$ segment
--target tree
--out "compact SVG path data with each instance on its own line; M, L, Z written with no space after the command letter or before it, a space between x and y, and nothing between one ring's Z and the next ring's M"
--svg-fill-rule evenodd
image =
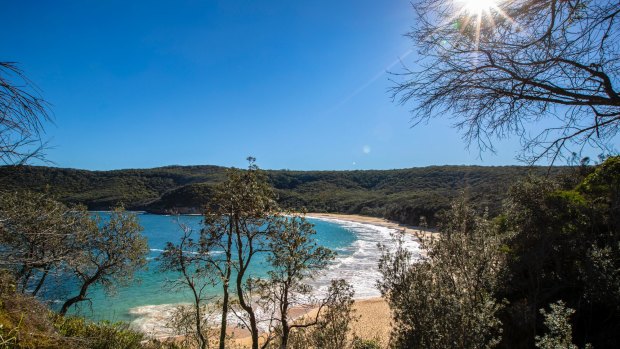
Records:
M501 346L508 348L522 348L533 347L536 342L536 336L545 332L544 316L540 316L539 309L548 307L560 299L576 313L569 319L574 330L573 335L574 343L581 347L591 343L595 348L616 347L619 340L620 322L620 250L620 157L610 157L575 185L568 180L567 187L550 179L531 178L514 186L508 194L503 214L504 228L510 237L505 241L507 252L506 269L502 276L498 295L510 302L500 316L505 325Z
M259 344L259 322L252 301L252 293L256 291L248 270L252 262L257 255L266 251L269 228L273 217L272 213L276 212L275 195L266 178L255 163L255 158L248 157L249 165L247 170L232 169L228 171L226 180L217 187L212 203L212 207L207 209L204 218L204 228L201 233L201 243L205 252L218 248L223 252L224 258L216 257L208 261L217 272L222 281L223 292L221 325L220 330L220 348L224 348L224 343L228 312L233 310L241 322L250 330L252 341L252 348L257 349ZM231 281L233 286L240 309L245 315L237 313L236 309L230 308L229 289Z
M395 98L402 103L414 102L413 117L414 124L451 114L468 145L476 144L481 151L493 148L493 139L517 135L523 143L522 158L533 163L545 157L551 160L580 151L587 145L605 149L617 133L620 122L620 96L618 86L620 82L620 3L615 0L555 0L487 1L421 0L413 5L417 15L416 24L408 35L419 48L419 60L415 69L405 71L393 90ZM542 131L532 134L528 124L538 122L544 125Z
M47 194L28 192L8 192L0 195L0 243L4 248L0 249L0 266L10 269L18 283L20 292L29 293L34 296L38 294L50 273L59 273L66 269L67 264L74 261L94 224L84 206L70 208L51 198Z
M36 87L23 73L21 69L13 62L0 62L0 162L7 165L22 164L33 158L43 158L44 143L41 138L44 122L51 122L51 115L47 104L40 96Z
M317 321L306 323L296 323L292 321L289 313L292 307L313 305L310 296L313 287L308 284L320 271L326 268L328 264L334 257L334 253L329 249L322 246L318 246L313 237L316 233L311 223L307 221L304 216L292 215L276 217L269 237L267 262L269 266L268 277L263 280L258 280L261 296L266 302L268 307L275 307L274 316L278 326L278 341L281 349L287 348L290 332L296 328L304 328L316 325ZM317 317L327 301L321 300ZM330 298L329 294L326 299Z
M225 349L226 342L227 322L230 306L230 284L232 276L233 266L233 245L234 223L232 219L232 210L226 213L220 210L224 208L224 205L218 205L213 208L207 207L204 214L203 227L201 231L200 244L199 250L204 259L205 268L210 268L218 279L222 288L221 313L219 344L219 349ZM225 190L216 191L217 195L213 201L217 203L222 200ZM224 253L209 253L218 250Z
M79 287L78 294L66 300L59 313L64 316L70 307L81 302L89 300L88 291L90 287L97 284L103 286L107 292L113 292L117 285L124 285L133 279L135 271L146 265L146 257L149 251L146 238L140 233L142 229L135 214L129 213L122 208L116 208L111 213L108 220L102 223L98 217L95 226L89 233L81 249L78 257L70 263L71 271L77 278Z
M319 317L310 333L310 342L315 348L328 349L336 349L348 347L347 338L349 331L349 325L356 320L352 306L354 302L353 297L355 292L352 286L342 279L337 280L332 280L328 290L328 294L321 304L326 310L321 314L321 307L317 313Z
M186 225L179 223L183 233L178 246L168 241L163 253L157 258L160 263L160 268L164 271L173 271L178 273L182 276L178 279L170 281L170 285L173 290L183 287L187 287L191 290L193 298L193 312L190 317L194 326L194 331L198 344L201 349L206 349L208 346L208 337L205 337L205 320L206 314L204 313L205 303L211 300L204 295L207 287L212 286L214 282L210 268L211 264L204 262L205 256L207 259L208 252L204 251L198 243L194 241L192 237L193 233L192 229ZM185 310L182 306L176 314L183 315Z
M297 328L307 328L317 325L324 310L337 294L329 293L326 298L317 301L310 296L311 287L306 283L333 258L333 251L317 245L313 237L315 232L311 224L302 216L277 214L279 210L275 202L275 195L265 176L255 164L255 158L248 158L250 164L247 170L232 169L228 171L226 180L216 187L215 194L205 212L197 256L202 266L218 278L223 290L221 305L222 313L220 328L220 348L224 348L225 344L228 312L233 312L245 328L249 329L252 340L252 348L268 348L277 333L279 346L286 349L291 330ZM290 308L297 305L318 306L319 310L314 320L303 324L293 322L290 318ZM258 255L266 256L268 271L266 278L258 278L250 273L250 267L258 262ZM266 328L275 329L261 338L259 329L260 323L266 323ZM343 287L333 288L329 292L340 292ZM234 288L234 299L230 293L230 287Z
M356 348L359 341L355 338L349 344L348 337L350 324L356 320L352 306L354 293L353 287L343 279L331 280L326 296L317 304L317 308L307 315L295 321L296 326L295 331L291 331L287 346L290 349L305 349L309 348L324 349L338 349L351 347ZM282 346L277 338L269 348L277 348Z
M394 322L390 340L393 348L483 348L492 347L500 341L501 323L498 318L498 313L502 308L502 302L495 298L498 276L502 269L504 257L500 249L501 240L493 223L484 216L480 217L462 200L454 203L447 216L443 220L441 239L421 240L423 247L427 252L427 257L420 261L404 246L402 236L397 236L397 249L392 252L384 247L379 266L383 278L378 283L379 289L391 308Z

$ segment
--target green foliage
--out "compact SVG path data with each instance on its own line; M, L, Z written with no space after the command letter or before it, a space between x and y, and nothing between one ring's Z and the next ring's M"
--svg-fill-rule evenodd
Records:
M503 307L503 301L495 298L498 276L504 264L504 256L501 250L502 240L497 232L497 228L486 216L478 217L470 206L462 200L454 203L451 210L444 217L441 238L423 241L423 247L428 251L426 257L421 261L416 260L413 255L403 244L402 236L394 236L398 243L396 251L383 250L379 267L383 277L378 284L393 313L393 327L390 341L392 348L492 348L499 342L502 327L497 314Z
M132 280L136 271L146 266L146 257L149 251L146 238L141 234L142 228L138 221L137 215L126 211L121 207L114 209L107 220L103 223L98 216L91 230L82 244L78 246L77 255L73 261L68 262L71 271L78 280L79 289L78 294L66 300L59 312L64 315L71 306L88 299L87 294L90 287L97 284L101 285L109 293L113 293L117 286L126 284Z
M576 187L577 191L591 195L607 196L608 195L617 195L620 184L620 176L617 175L620 173L620 156L616 156L610 157L607 160L597 167L596 171L586 177L584 181Z
M489 206L491 216L499 213L500 203L511 184L530 173L541 175L547 172L547 168L452 166L435 166L431 167L396 170L340 171L265 171L268 180L275 189L280 207L291 210L300 211L305 208L310 212L332 212L369 215L386 218L413 225L419 225L422 215L430 226L436 226L436 213L449 208L451 200L457 197L462 190L467 189L470 200L481 210ZM0 185L6 188L26 189L38 192L48 192L64 203L82 203L92 210L109 209L122 203L131 210L144 210L157 213L169 211L196 213L204 206L215 200L214 186L225 180L227 168L211 166L177 166L140 170L94 171L23 166L11 167L0 167ZM553 168L552 173L566 173L564 168Z
M319 319L317 325L312 328L309 338L314 348L331 349L338 349L348 347L347 337L349 330L349 325L356 320L353 308L352 310L354 292L353 287L344 280L332 280L328 291L329 297L326 305L326 311Z
M539 310L544 318L544 324L548 329L548 333L541 337L536 336L536 346L541 349L554 349L559 348L574 349L578 349L578 347L572 343L572 329L569 320L570 316L574 314L574 310L566 307L564 302L559 301L550 305L551 312L547 313L544 309Z
M350 324L356 320L352 307L354 291L351 285L343 280L332 280L328 292L328 297L317 314L318 318L303 318L295 323L299 326L292 331L289 339L286 348L291 349L337 349L352 348L356 340L352 341L348 338ZM270 348L281 348L281 342L277 339L271 343Z
M61 309L62 315L73 305L88 299L87 294L89 288L95 284L101 285L109 292L113 292L117 286L123 285L132 280L135 271L145 266L148 249L146 238L141 235L141 227L135 214L126 212L123 208L116 208L104 223L99 217L93 218L83 205L70 208L43 193L23 192L2 192L0 199L0 267L10 271L17 282L16 290L36 296L44 285L48 274L74 275L78 284L78 294L66 300Z
M31 292L34 296L42 288L48 273L66 269L67 265L75 260L94 225L84 207L78 207L70 208L42 193L24 192L5 192L0 194L0 243L4 248L0 249L0 266L12 271L18 283L20 292ZM33 291L27 291L28 287L33 287Z
M322 271L335 256L334 252L327 248L318 245L314 237L316 233L312 224L307 221L304 216L292 214L288 215L276 215L270 227L267 249L268 277L260 280L256 280L264 307L276 309L277 341L282 349L287 347L290 333L297 326L291 318L289 313L292 307L309 305L312 286L308 283ZM340 291L345 285L329 288L327 299L317 301L322 306L331 301L330 297L342 296ZM314 326L331 326L333 323L319 323ZM328 294L333 291L337 293Z
M620 239L618 182L620 182L619 157L611 157L572 188L548 179L531 178L511 189L505 206L506 230L512 234L506 244L509 250L507 267L503 275L499 294L510 302L500 317L506 324L502 346L509 348L533 347L537 334L545 332L544 319L539 315L538 310L561 299L569 307L575 310L573 321L575 343L581 347L590 342L597 348L613 347L618 338L620 326Z
M27 348L70 349L121 349L142 348L143 334L129 329L128 324L106 322L96 323L90 322L82 318L72 317L66 318L52 312L43 304L33 297L16 292L14 287L3 288L0 294L0 348L4 349ZM16 284L12 274L0 269L0 279L8 284Z
M90 322L82 318L70 317L59 317L54 324L60 335L72 340L77 344L85 348L96 349L137 349L142 348L141 342L144 340L144 335L138 332L131 330L127 324L123 323L112 323L105 321L97 323Z
M380 266L383 277L380 286L394 314L394 326L391 341L392 347L461 348L499 347L504 348L569 348L584 347L615 348L620 338L620 194L620 157L611 157L592 170L572 172L575 178L546 178L531 176L513 186L508 193L502 213L492 220L477 215L473 209L461 200L442 216L440 239L421 242L428 252L421 262L414 260L413 255L401 246L394 252L384 251ZM538 311L550 305L551 312Z

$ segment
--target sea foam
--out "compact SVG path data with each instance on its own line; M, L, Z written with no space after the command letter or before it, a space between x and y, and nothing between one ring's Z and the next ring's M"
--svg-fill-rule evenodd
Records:
M365 223L354 222L331 218L317 217L307 217L314 219L334 223L350 231L356 236L356 240L349 246L337 249L337 256L325 271L309 282L313 287L313 297L321 297L326 294L332 279L344 279L352 285L355 292L354 299L366 299L380 296L380 292L377 287L377 283L381 276L378 265L381 254L379 244L383 245L387 250L392 251L397 247L393 237L396 229ZM130 309L129 313L136 318L131 323L132 327L154 337L164 337L174 335L166 325L175 310L180 304L162 304L141 306ZM415 236L408 234L403 235L404 247L412 252L416 258L420 256L420 246ZM229 323L234 324L236 320L233 314L229 314ZM213 317L218 318L217 314L211 314Z
M356 235L356 240L348 247L349 253L339 253L334 261L328 268L326 272L311 282L315 288L316 296L325 295L332 279L344 279L352 285L355 291L355 299L363 299L379 297L380 293L376 285L381 276L378 267L381 251L378 244L383 244L387 250L392 251L397 247L392 235L398 231L391 228L365 223L361 223L329 218L310 217L316 219L335 223L352 232ZM420 255L420 246L416 238L410 234L404 234L404 247L412 252L415 257Z

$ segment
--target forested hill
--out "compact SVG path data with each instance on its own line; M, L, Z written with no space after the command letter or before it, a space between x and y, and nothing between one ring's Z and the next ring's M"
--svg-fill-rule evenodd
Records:
M497 211L508 188L516 181L529 173L543 175L548 171L546 167L531 168L525 167L433 166L431 167L391 170L330 171L298 171L276 170L266 171L272 184L276 188L281 206L285 208L298 210L305 207L308 211L323 212L352 213L385 217L409 224L419 225L420 216L424 216L432 226L436 212L449 207L450 200L464 191L479 208L488 207L491 213ZM66 203L83 203L93 210L104 210L121 203L130 209L161 213L171 210L182 212L200 212L200 207L207 203L213 191L213 186L224 178L226 168L214 166L172 166L149 169L136 169L105 171L97 171L27 166L9 167L0 167L0 187L6 190L21 190L46 191ZM552 172L556 174L567 169L555 167Z

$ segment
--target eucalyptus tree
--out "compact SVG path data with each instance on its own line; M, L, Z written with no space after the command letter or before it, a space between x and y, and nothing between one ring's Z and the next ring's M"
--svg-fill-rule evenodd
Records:
M311 223L306 220L304 216L291 214L277 216L271 228L268 245L267 260L269 266L268 277L258 281L261 296L267 305L274 308L273 316L277 323L279 348L287 348L290 333L293 329L314 326L318 322L294 322L290 317L290 311L292 307L317 305L317 301L312 300L311 296L312 286L308 283L317 276L327 267L334 257L334 252L327 248L319 245L313 237L316 233ZM317 315L321 313L326 300L320 300Z
M210 287L214 286L214 282L210 263L205 263L209 258L198 242L193 239L193 230L188 226L179 222L182 233L178 245L168 241L163 253L157 258L160 263L160 268L164 271L172 271L180 274L180 278L169 281L170 290L178 290L186 287L190 289L193 297L193 314L191 317L194 324L194 333L200 348L204 349L208 347L209 339L205 334L209 324L205 324L206 318L204 310L206 303L214 298L205 296Z
M84 301L89 301L88 292L91 286L98 285L102 286L106 292L114 292L117 286L126 284L132 280L136 271L146 266L146 257L149 251L146 238L141 234L142 228L138 221L137 215L126 211L122 208L116 208L111 212L109 217L104 222L98 215L95 219L92 228L88 233L75 259L69 262L70 272L77 278L79 290L78 294L67 299L61 307L60 314L64 316L70 307Z
M204 217L204 227L201 233L201 244L205 254L211 257L208 261L220 279L223 292L220 332L220 348L224 348L227 324L227 315L233 310L241 322L250 330L253 349L257 349L259 344L259 319L252 301L252 295L255 289L249 274L249 267L259 254L266 251L268 234L273 219L273 215L277 210L274 191L269 184L266 177L257 166L254 158L248 157L249 165L248 170L232 169L228 170L226 180L217 186L216 191L210 206L206 211ZM237 313L236 309L230 307L230 289L231 285L236 297L235 301L245 315ZM217 249L219 254L206 253Z
M18 291L36 296L42 288L50 273L61 273L76 259L94 226L85 207L81 206L70 208L51 198L48 194L28 192L7 192L0 195L0 266L11 271L19 285Z
M520 138L523 148L522 158L532 162L547 157L553 162L558 156L569 155L587 145L598 147L605 151L617 135L620 118L620 4L617 0L525 0L513 1L491 0L484 1L464 0L422 0L414 2L416 18L412 31L407 34L414 42L419 57L414 67L404 69L394 88L394 97L402 103L412 103L414 125L435 118L444 118L450 114L468 145L475 144L482 150L493 149L493 139L515 135Z
M330 285L327 292L327 296L321 300L318 308L317 315L310 328L306 340L306 345L310 345L314 348L329 349L338 349L351 347L355 348L355 341L349 342L350 325L357 320L353 306L354 302L353 297L355 292L352 286L343 279L330 280Z

